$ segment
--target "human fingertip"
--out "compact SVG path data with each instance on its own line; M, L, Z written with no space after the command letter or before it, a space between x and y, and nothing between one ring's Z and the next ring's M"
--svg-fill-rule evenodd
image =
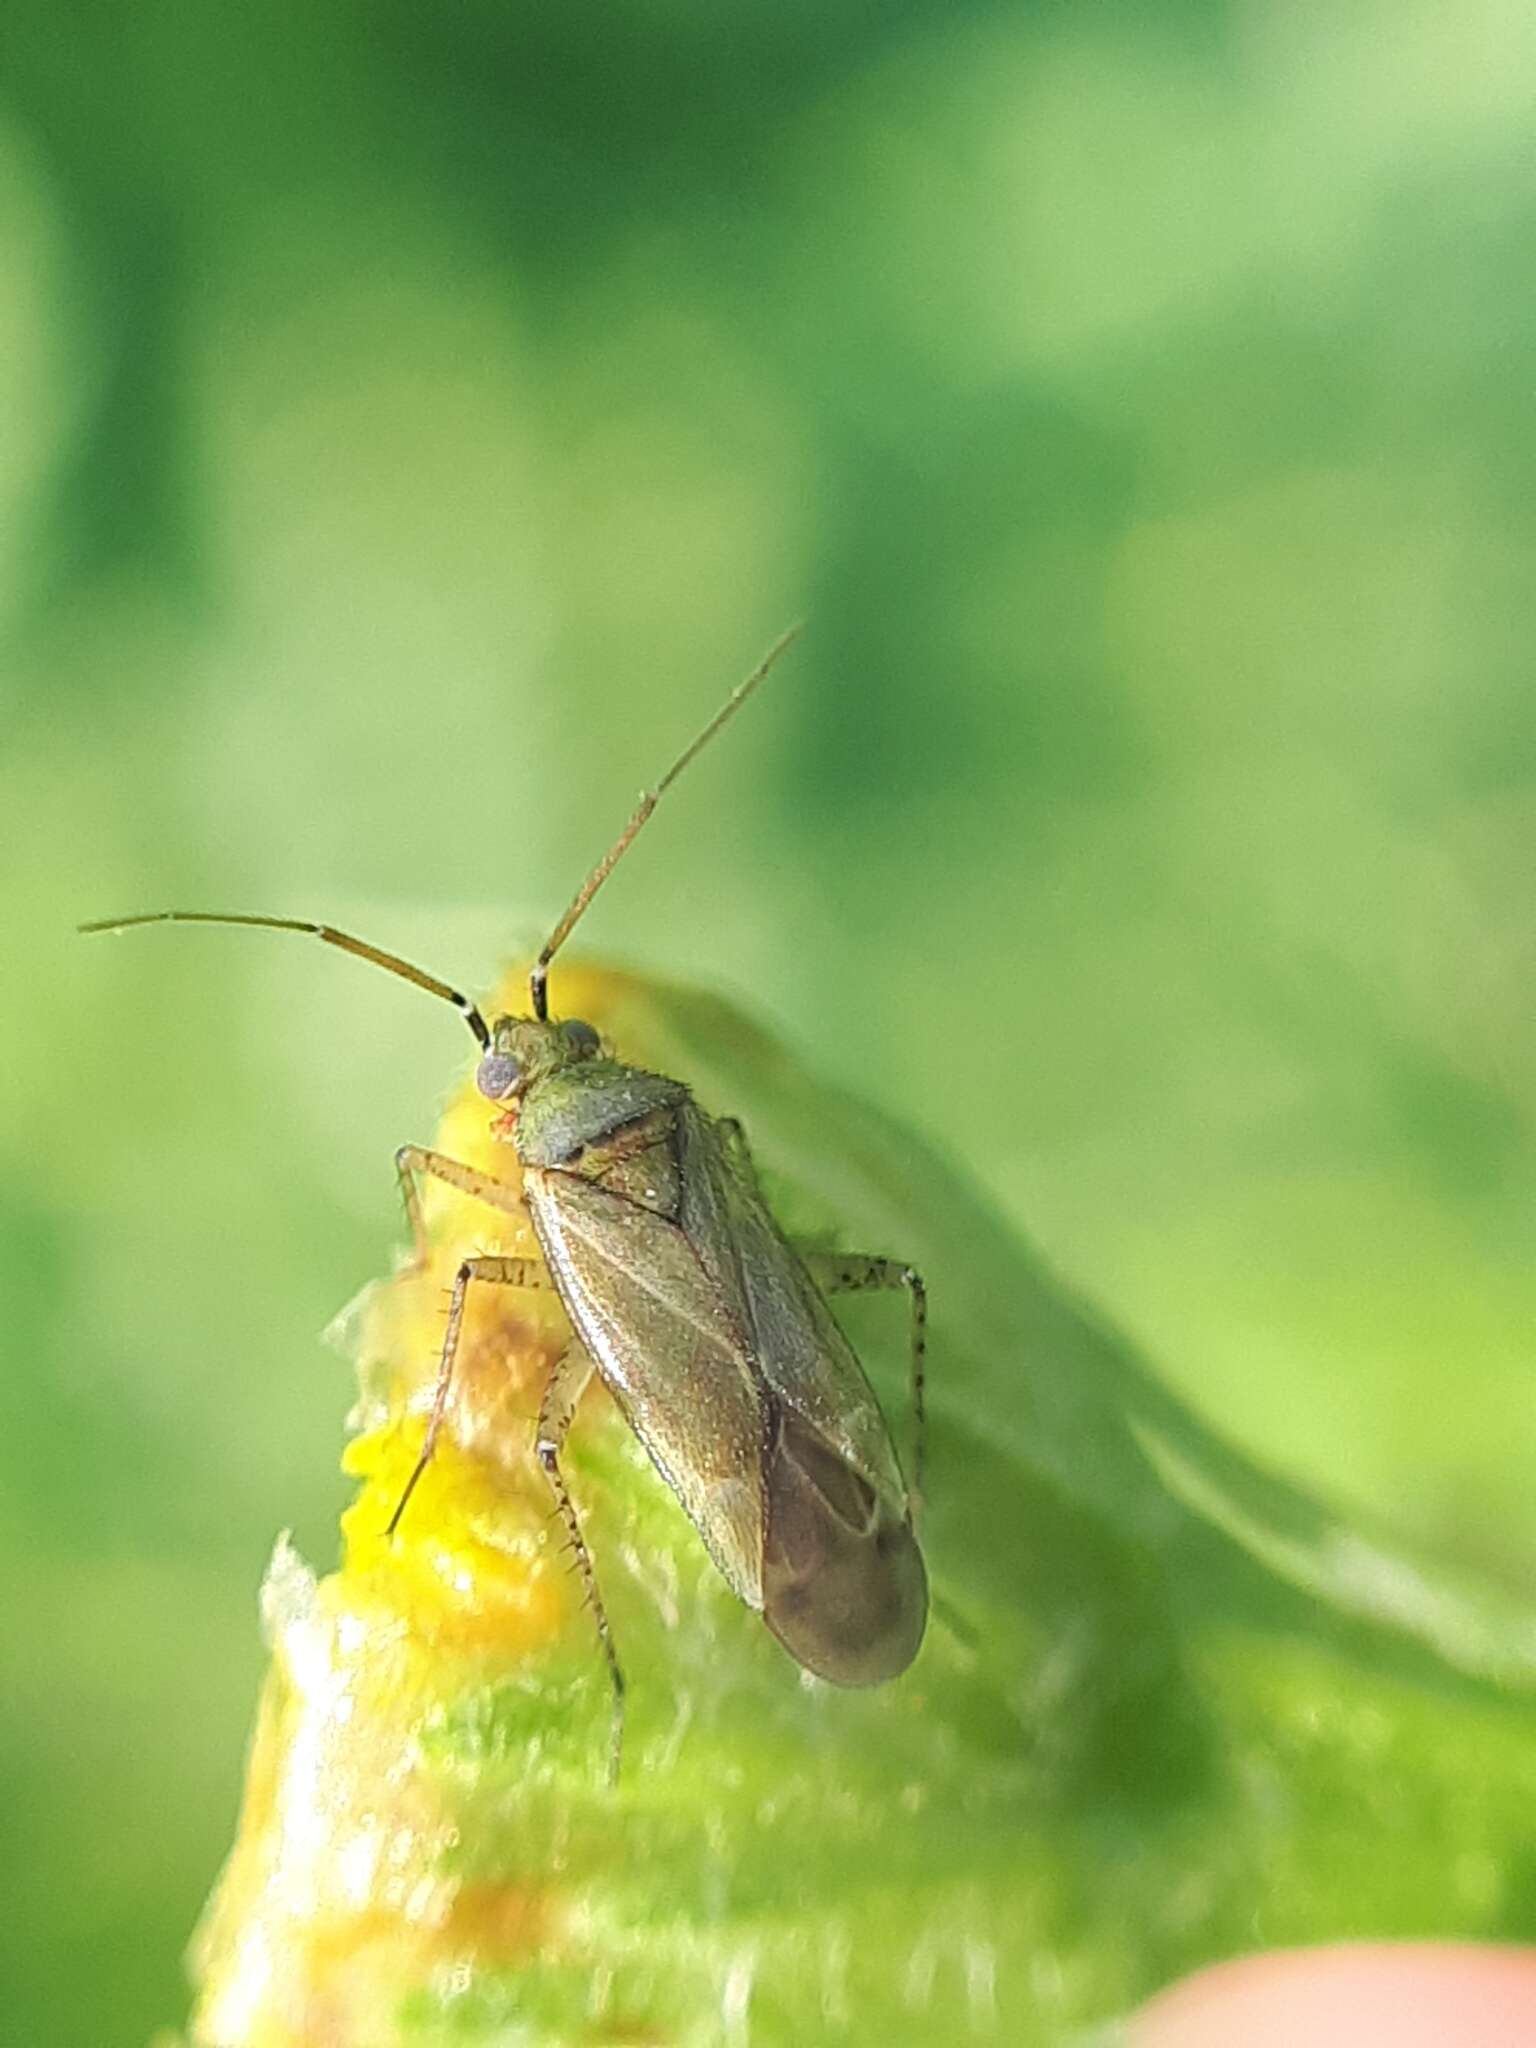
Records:
M1536 2043L1536 1949L1444 1943L1361 1943L1272 1953L1214 1966L1160 1994L1118 2030L1123 2048L1256 2048L1356 2048L1365 2041L1388 2048L1515 2048L1515 2044Z

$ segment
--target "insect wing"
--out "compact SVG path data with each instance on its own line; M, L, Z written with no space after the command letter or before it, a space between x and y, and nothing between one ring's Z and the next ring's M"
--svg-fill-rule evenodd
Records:
M900 1469L881 1411L854 1353L768 1209L748 1161L689 1100L586 1152L577 1169L527 1167L525 1183L532 1217L572 1323L727 1580L803 1667L841 1686L877 1684L907 1668L921 1643L927 1611L926 1573L909 1521Z
M722 1143L714 1128L691 1103L680 1116L682 1151L682 1226L696 1253L746 1327L753 1357L771 1392L806 1421L897 1513L904 1512L906 1491L886 1421L854 1351L767 1206L749 1161Z
M530 1213L570 1319L655 1464L695 1525L723 1576L746 1605L762 1610L763 1466L770 1419L739 1320L678 1224L653 1209L572 1173L529 1167L525 1183Z
M844 1687L876 1684L900 1674L914 1659L924 1634L928 1602L926 1572L909 1519L900 1469L883 1416L856 1357L765 1203L744 1148L731 1142L690 1107L681 1119L683 1219L699 1258L719 1265L721 1284L747 1325L751 1352L777 1414L764 1470L763 1611L766 1624L801 1665Z

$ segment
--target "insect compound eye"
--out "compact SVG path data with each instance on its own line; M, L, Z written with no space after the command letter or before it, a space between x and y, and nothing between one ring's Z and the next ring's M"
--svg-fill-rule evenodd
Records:
M581 1057L587 1057L596 1053L599 1046L599 1035L592 1026L581 1020L570 1020L563 1027L565 1035L573 1050Z
M480 1061L476 1071L476 1086L482 1094L492 1100L502 1100L512 1093L520 1079L521 1069L519 1061L510 1055L492 1052L485 1055Z

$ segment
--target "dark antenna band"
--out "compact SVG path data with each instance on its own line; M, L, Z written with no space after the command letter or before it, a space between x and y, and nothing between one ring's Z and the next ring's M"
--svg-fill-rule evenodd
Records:
M490 1045L490 1033L478 1007L458 990L397 956L328 925L310 921L263 915L177 911L165 911L85 922L76 928L82 933L114 932L155 923L194 923L261 928L305 934L380 967L415 986L456 1006L483 1050Z
M586 878L541 951L530 975L531 1004L536 1020L548 1019L547 976L549 965L597 893L651 815L663 794L747 699L804 629L800 622L786 630L651 789L643 793L624 829Z

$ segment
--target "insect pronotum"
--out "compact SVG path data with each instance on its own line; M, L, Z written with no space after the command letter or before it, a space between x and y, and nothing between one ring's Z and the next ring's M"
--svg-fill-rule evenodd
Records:
M786 632L636 807L622 831L585 880L539 953L530 976L530 1015L485 1018L459 990L388 952L321 922L254 914L170 911L88 922L82 932L116 931L157 922L238 925L304 933L379 966L459 1008L481 1049L476 1086L499 1110L492 1130L512 1144L522 1169L522 1189L419 1145L401 1146L395 1159L418 1258L428 1249L418 1184L430 1176L513 1214L525 1203L542 1257L465 1256L453 1282L431 1410L418 1459L388 1526L392 1536L433 1454L443 1423L470 1286L553 1287L573 1332L542 1393L535 1447L593 1613L612 1688L610 1779L617 1778L623 1736L624 1676L578 1515L560 1465L563 1442L594 1369L688 1515L725 1580L803 1668L840 1686L877 1685L908 1668L927 1623L927 1577L914 1529L922 1472L926 1289L914 1268L884 1257L797 1252L769 1212L739 1123L707 1115L682 1082L626 1064L606 1050L588 1022L549 1018L549 965L671 784L749 696L800 630ZM913 1453L909 1484L872 1389L824 1297L843 1290L900 1287L910 1296Z

